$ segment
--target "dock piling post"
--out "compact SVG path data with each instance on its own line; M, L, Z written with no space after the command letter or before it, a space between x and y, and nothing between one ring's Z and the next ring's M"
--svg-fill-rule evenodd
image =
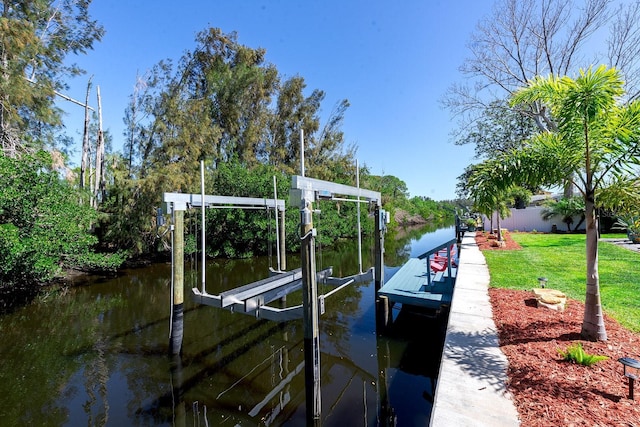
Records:
M173 267L173 290L172 313L170 343L170 353L174 355L181 353L181 349L183 337L184 307L184 212L186 209L186 203L174 203L173 208L173 221L174 225L173 236L173 257L172 261Z
M315 232L312 219L312 198L305 196L301 202L301 231L302 241L301 246L303 313L304 333L305 381L306 411L307 425L315 425L320 422L321 410L320 367L320 360L317 286L315 256Z
M374 280L375 284L375 297L377 328L380 331L384 330L392 321L390 303L387 297L377 295L384 282L384 226L385 228L384 213L377 202L373 213L375 218L374 235L374 258L375 276Z
M375 239L374 248L375 286L376 295L379 290L382 286L384 282L384 266L383 262L384 244L384 234L383 232L384 222L382 217L383 213L379 204L376 202L374 213L375 220L374 241Z

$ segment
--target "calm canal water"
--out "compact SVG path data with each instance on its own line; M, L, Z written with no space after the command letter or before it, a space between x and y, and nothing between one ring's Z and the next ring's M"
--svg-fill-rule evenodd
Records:
M188 265L185 271L185 334L181 359L168 358L171 264L157 264L143 268L127 270L116 278L94 278L61 294L45 296L25 307L0 317L0 425L97 426L162 425L193 426L302 426L306 421L304 378L303 329L302 320L278 323L192 303L189 289L199 283L199 273ZM394 328L382 337L376 333L373 283L351 285L325 300L326 312L320 319L322 426L428 425L442 345L444 323L394 310L397 318ZM247 260L211 261L207 264L207 292L216 293L266 277L269 264L268 257ZM454 237L453 227L429 232L400 233L386 238L385 274L388 279L409 256L415 256ZM357 245L350 241L335 249L318 251L318 269L334 266L334 276L339 277L357 273ZM289 269L300 264L296 256L287 256ZM364 257L364 268L372 265L368 249ZM319 288L319 294L331 290Z

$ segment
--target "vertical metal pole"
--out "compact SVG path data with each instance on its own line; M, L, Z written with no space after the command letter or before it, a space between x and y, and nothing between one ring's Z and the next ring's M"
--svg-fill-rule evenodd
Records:
M361 223L360 212L360 197L358 194L357 201L357 220L358 242L358 263L359 273L361 274L363 273L362 252ZM360 189L359 172L359 163L356 158L356 185L358 189Z
M307 425L313 425L319 422L321 410L320 375L320 360L318 314L318 306L315 257L315 239L312 218L312 198L303 198L301 202L301 231L302 241L301 245L303 313L304 333L305 377L306 413Z
M277 194L277 186L276 177L274 174L273 178L274 198L274 215L276 230L276 239L277 265L278 271L282 271L281 262L280 244L279 223L278 211Z
M205 242L205 215L206 211L205 202L205 190L204 167L204 160L201 160L201 226L201 255L202 277L201 283L202 293L205 294L206 292L206 265Z
M304 151L304 131L302 127L301 126L300 133L300 151L301 167L300 172L301 170L301 176L303 177L305 176L305 172Z
M392 321L392 315L388 298L378 295L378 292L384 283L384 263L383 259L384 247L384 236L383 229L385 225L383 222L383 213L378 203L376 203L374 214L375 219L374 256L375 276L374 280L375 284L376 325L380 334Z
M286 247L285 220L286 218L284 209L278 210L280 225L279 229L280 237L280 245L278 250L280 251L280 258L281 268L284 272L287 268L286 261Z
M452 257L451 246L449 245L447 245L447 258L448 276L448 280L450 281L452 277Z
M172 319L172 325L170 341L170 353L174 355L181 353L181 349L183 337L184 283L184 212L187 206L183 203L174 203L173 212L174 221L173 246L173 257L172 261L173 269L173 296Z
M382 286L384 282L384 269L383 259L384 245L383 222L382 213L380 205L376 202L374 213L375 220L374 241L375 239L374 248L374 253L375 261L374 259L375 273L375 284L376 298L377 296L377 292Z

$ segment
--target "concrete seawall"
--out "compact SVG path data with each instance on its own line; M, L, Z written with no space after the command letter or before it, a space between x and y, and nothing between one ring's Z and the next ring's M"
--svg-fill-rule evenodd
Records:
M496 327L492 315L492 309L489 301L488 288L490 280L488 268L484 256L475 243L475 233L467 232L463 238L460 253L459 266L453 296L438 379L434 405L432 411L430 425L435 427L488 426L519 426L519 421L517 412L506 387L508 361L499 346Z

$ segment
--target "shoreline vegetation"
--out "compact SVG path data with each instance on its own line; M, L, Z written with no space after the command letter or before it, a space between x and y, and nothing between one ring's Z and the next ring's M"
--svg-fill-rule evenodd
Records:
M46 280L36 281L17 281L13 283L0 281L0 315L9 312L32 301L42 295L46 295L64 293L66 288L81 285L91 277L104 276L117 276L125 270L144 267L157 262L171 262L170 252L166 250L158 250L156 251L126 256L118 265L108 269L97 269L75 268L71 266L61 267L59 271ZM431 224L435 225L447 220L445 219L434 220L432 214L430 221L415 213L411 214L406 209L396 208L390 231L390 235L395 239L401 238L408 233L414 233ZM188 240L194 236L185 235L185 257L197 252L195 242ZM217 252L215 257L212 252L207 252L208 259L222 258L235 259L247 258L247 256L230 257L226 254ZM323 241L322 246L328 247L335 243L345 239L352 239L354 236L336 238L332 237L333 241ZM327 227L326 215L319 223L319 227ZM267 253L266 248L264 253L256 253L255 255L263 255ZM289 252L295 252L295 249L288 249ZM250 253L250 257L255 254Z
M123 113L124 135L111 135L99 109L92 117L86 104L82 140L76 141L65 133L66 124L55 105L56 89L65 88L67 79L84 71L66 63L65 56L84 53L101 40L106 30L89 16L89 2L72 1L67 9L47 2L6 9L6 25L14 27L13 39L20 41L6 46L1 55L15 66L5 69L1 97L3 112L0 134L0 292L18 290L31 294L43 284L58 280L64 271L112 272L168 248L167 216L162 213L164 192L199 193L240 197L268 197L275 193L286 200L292 178L304 159L306 176L381 192L381 205L390 213L402 208L410 214L403 224L418 223L418 216L435 221L454 214L457 202L437 201L421 196L410 197L406 182L393 175L375 175L369 166L357 164L357 144L350 144L342 128L350 106L348 99L339 100L327 109L324 89L309 87L302 75L286 76L267 60L264 49L241 44L235 32L225 33L217 27L204 27L179 57L162 59L134 80L136 84ZM203 224L195 210L185 211L185 255L197 252L197 229L206 228L206 258L248 258L268 253L274 239L273 212L265 209L249 211L231 209L207 210ZM321 210L318 242L325 247L356 234L356 204L332 200L316 202L314 208ZM301 217L297 208L285 211L286 250L297 251L301 242L296 232ZM373 227L365 207L361 212L363 235L371 234ZM75 151L81 153L79 166L70 165L69 156ZM88 77L86 99L92 95L94 82ZM300 157L300 134L304 135L304 157ZM24 80L25 69L37 82ZM57 25L49 25L55 15Z
M508 388L513 398L523 427L540 427L550 425L581 426L627 425L640 415L640 407L628 397L628 379L624 377L618 358L629 357L640 360L640 314L637 309L640 305L640 283L635 279L640 253L603 241L599 245L601 287L608 341L588 341L581 338L580 334L584 303L584 244L585 236L577 234L552 234L506 233L507 248L491 248L482 232L477 232L476 240L485 256L491 276L489 293L501 348L508 359ZM549 278L548 288L557 289L568 295L567 305L563 312L537 307L531 288L538 287L537 280L541 275ZM584 366L562 360L561 352L576 344L580 344L588 354L604 356L608 358L591 366Z

